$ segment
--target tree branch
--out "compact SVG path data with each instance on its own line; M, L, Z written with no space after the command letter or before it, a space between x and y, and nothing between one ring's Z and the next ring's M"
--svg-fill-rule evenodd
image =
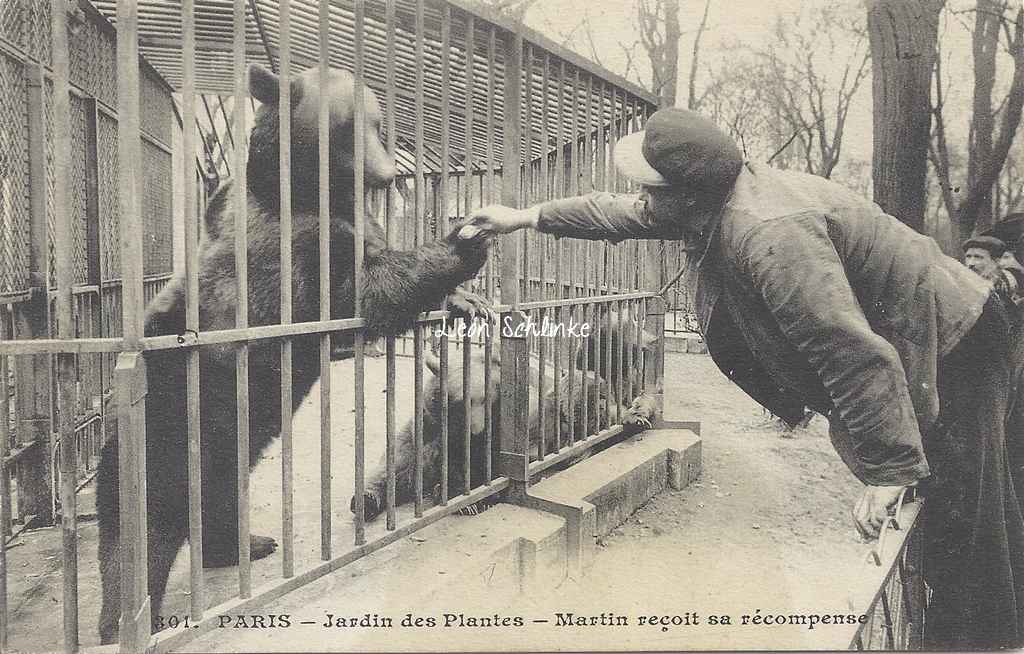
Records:
M688 85L688 90L687 107L692 110L697 110L699 107L699 102L696 96L696 78L698 67L701 40L706 28L710 4L712 0L706 0L702 17L700 22L694 39Z

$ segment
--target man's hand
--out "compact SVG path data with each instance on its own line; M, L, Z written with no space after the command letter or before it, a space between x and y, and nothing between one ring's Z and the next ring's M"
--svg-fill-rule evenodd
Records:
M865 490L852 512L855 525L859 533L866 541L877 538L888 514L889 509L895 505L905 486L866 486Z
M536 208L517 209L499 205L489 205L475 211L470 219L469 224L487 232L502 234L508 233L527 227L536 229L539 212Z

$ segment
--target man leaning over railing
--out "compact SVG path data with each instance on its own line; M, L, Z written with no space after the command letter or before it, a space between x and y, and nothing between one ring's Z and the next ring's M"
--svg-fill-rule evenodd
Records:
M807 406L830 417L830 437L843 460L866 487L852 514L862 536L876 538L887 513L905 486L917 483L925 496L925 576L934 593L926 619L925 647L941 649L1021 646L1024 633L1024 521L1007 463L1005 419L1009 404L1010 374L1024 350L1011 347L1007 310L991 285L939 250L935 243L884 213L878 206L823 178L746 162L730 138L701 116L683 109L664 109L653 114L643 131L620 139L613 152L618 170L643 186L639 196L595 193L519 210L494 205L477 211L473 224L502 234L526 227L561 236L618 241L628 238L681 239L686 245L691 276L696 282L694 305L712 358L731 379L766 408L791 423L804 417L789 408ZM1009 433L1021 433L1024 425L1013 424Z

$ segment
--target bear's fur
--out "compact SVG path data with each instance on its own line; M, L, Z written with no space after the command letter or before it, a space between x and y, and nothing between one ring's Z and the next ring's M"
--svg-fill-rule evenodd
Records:
M606 361L606 338L612 338L612 354L630 349L635 360L644 352L652 352L657 339L646 330L640 330L641 342L636 344L636 322L631 318L622 322L628 331L621 335L618 311L611 310L611 331L604 320L605 312L596 328L602 333L601 353L595 352L596 338L586 339L590 354L584 371L582 349L577 353L575 370L564 370L560 382L560 395L557 407L550 381L545 396L545 424L541 426L537 394L538 372L534 361L530 367L529 424L531 459L540 459L541 433L547 437L546 455L557 451L554 420L558 419L563 447L570 443L574 426L578 437L594 434L607 418L608 379L618 380L617 366ZM440 380L440 359L428 354L424 360L432 375L424 390L423 443L423 496L437 500L442 468L442 400ZM463 396L462 353L453 349L450 353L448 371L448 488L450 498L464 491L465 414ZM474 348L471 367L470 406L471 458L470 463L471 489L487 482L485 415L484 355L482 350ZM395 460L396 506L413 501L415 497L415 442L414 421L410 420L397 435ZM495 344L492 360L490 396L493 422L491 447L492 479L501 475L497 464L500 447L500 361ZM378 468L367 480L364 495L364 517L371 521L386 509L386 477L385 460L383 456ZM627 431L636 431L645 424L629 421L630 411L624 406L619 408L619 414L627 424ZM582 405L584 376L588 381L588 415L585 429L583 424ZM350 502L350 510L355 511L354 497ZM573 377L571 398L569 376Z
M354 79L350 73L332 69L327 87L321 90L316 68L292 80L293 322L319 320L318 148L317 113L320 91L330 95L330 224L331 318L353 316L354 203L353 164ZM381 335L398 334L412 325L418 312L437 307L448 293L451 309L468 317L484 307L482 300L455 287L476 274L486 259L489 237L482 233L465 241L453 234L412 251L389 250L379 224L366 220L362 293L367 343ZM146 399L148 514L148 583L153 617L158 617L171 565L188 535L188 500L185 355L181 351L155 351L146 355L148 394ZM201 404L202 506L204 565L220 566L237 564L236 348L234 344L201 346L199 395ZM280 322L280 238L278 77L256 65L250 69L250 92L262 104L255 117L248 163L248 320L251 327ZM199 331L234 328L237 303L234 252L235 213L231 183L222 187L209 202L205 216L205 233L199 249ZM113 642L118 634L121 599L117 439L105 444L98 477L99 555L104 593L99 628L101 643ZM280 340L254 340L249 347L250 467L280 430ZM185 279L177 276L147 307L145 335L181 334L185 331ZM365 182L368 188L388 183L396 168L378 137L381 114L375 95L366 88ZM298 407L319 375L319 334L293 338L293 407ZM252 536L252 559L270 554L277 546L271 538Z

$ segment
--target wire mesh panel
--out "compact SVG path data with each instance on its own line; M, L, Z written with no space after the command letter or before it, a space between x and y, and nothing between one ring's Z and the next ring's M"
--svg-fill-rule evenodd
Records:
M150 275L172 272L173 260L171 210L172 195L171 182L172 177L171 164L171 155L143 139L142 146L144 187L143 203L144 229L144 273ZM169 130L170 122L168 117L167 124Z
M111 107L116 105L116 51L114 33L112 29L96 20L86 20L70 35L70 59L71 81L85 92Z
M0 295L23 291L27 288L29 267L29 253L28 240L30 226L27 99L24 64L0 53L0 85L5 89L0 95L0 125L4 126L0 131L0 261L6 262L0 268Z
M49 3L41 0L4 0L0 5L0 37L6 39L32 59L49 65L51 44L49 36L50 8Z
M86 114L85 101L81 98L72 96L71 101L71 179L64 182L70 185L71 219L72 228L73 280L74 284L85 284L88 276L88 264L86 258L87 203L86 176Z
M98 119L97 135L99 164L98 171L100 236L101 240L101 279L105 281L120 278L120 249L118 241L120 208L117 199L117 187L119 176L117 154L117 124L115 119L101 113ZM119 311L112 314L119 320ZM119 334L118 330L109 334Z

